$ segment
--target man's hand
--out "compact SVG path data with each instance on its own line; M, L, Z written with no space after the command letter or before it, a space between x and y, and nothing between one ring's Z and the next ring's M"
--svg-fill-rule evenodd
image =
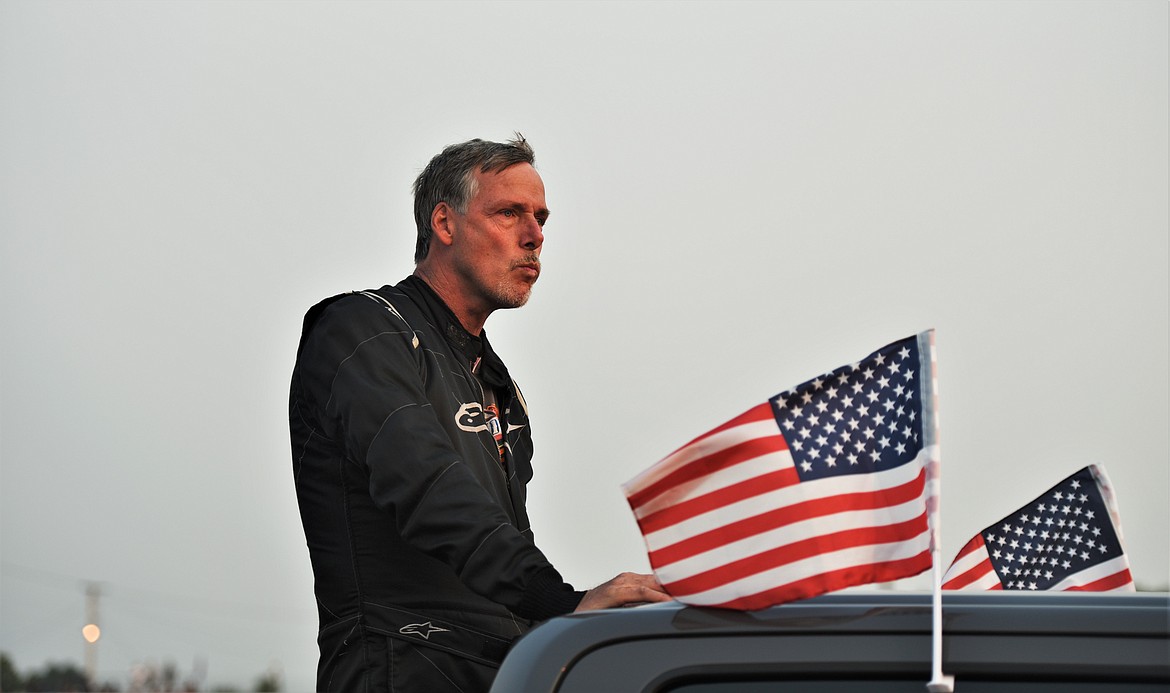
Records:
M634 573L623 573L609 581L587 592L576 609L576 612L624 606L631 606L655 602L671 601L673 598L665 592L654 576Z

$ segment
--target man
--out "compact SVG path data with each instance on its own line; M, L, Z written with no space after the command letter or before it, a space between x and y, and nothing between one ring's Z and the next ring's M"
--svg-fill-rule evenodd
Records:
M544 223L550 216L530 145L520 137L505 144L474 140L445 148L419 175L414 187L417 237L415 273L395 286L332 297L313 307L306 316L290 393L290 424L296 489L314 573L320 620L318 690L377 691L486 691L510 642L535 622L568 612L670 599L651 576L625 573L588 592L574 591L535 546L525 510L525 488L532 475L532 450L526 402L482 329L494 310L524 306L539 275Z

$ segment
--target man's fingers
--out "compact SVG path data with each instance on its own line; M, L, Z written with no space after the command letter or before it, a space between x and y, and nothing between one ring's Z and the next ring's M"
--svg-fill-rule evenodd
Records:
M651 575L646 575L629 573L625 573L614 580L625 577L629 585L633 587L641 602L654 602L669 601L673 598L666 593L655 577Z
M622 573L609 581L587 592L576 611L582 611L656 602L672 601L672 597L666 593L653 575L630 573Z

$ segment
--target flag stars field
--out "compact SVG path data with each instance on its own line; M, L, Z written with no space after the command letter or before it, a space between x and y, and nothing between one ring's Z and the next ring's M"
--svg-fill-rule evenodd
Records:
M912 382L917 368L907 366L917 357L913 349L903 348L895 352L877 352L869 358L816 378L800 388L782 393L773 399L782 430L792 438L790 442L798 468L804 474L843 472L861 473L891 466L912 457L921 449L917 420L917 389ZM854 405L857 397L862 403Z
M977 535L960 552L944 579L944 589L974 589L1132 590L1133 586L1115 518L1110 488L1102 470L1092 465L1079 471L1015 513Z

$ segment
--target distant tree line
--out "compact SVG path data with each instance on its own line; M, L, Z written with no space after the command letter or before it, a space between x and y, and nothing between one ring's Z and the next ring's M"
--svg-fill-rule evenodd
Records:
M81 692L90 691L86 675L78 666L68 663L48 663L42 669L34 670L22 675L6 653L0 653L0 690L9 693L26 692L30 693L45 692Z
M50 662L40 669L31 670L23 674L19 672L7 653L0 652L0 693L118 693L123 690L116 684L109 682L89 682L83 669L71 662ZM131 678L127 693L195 693L201 689L197 683L189 680L180 682L177 669L172 663L160 667L145 667ZM274 671L268 671L257 678L252 691L274 693L283 690L280 674ZM218 686L211 689L214 693L237 693L240 689L230 686Z

